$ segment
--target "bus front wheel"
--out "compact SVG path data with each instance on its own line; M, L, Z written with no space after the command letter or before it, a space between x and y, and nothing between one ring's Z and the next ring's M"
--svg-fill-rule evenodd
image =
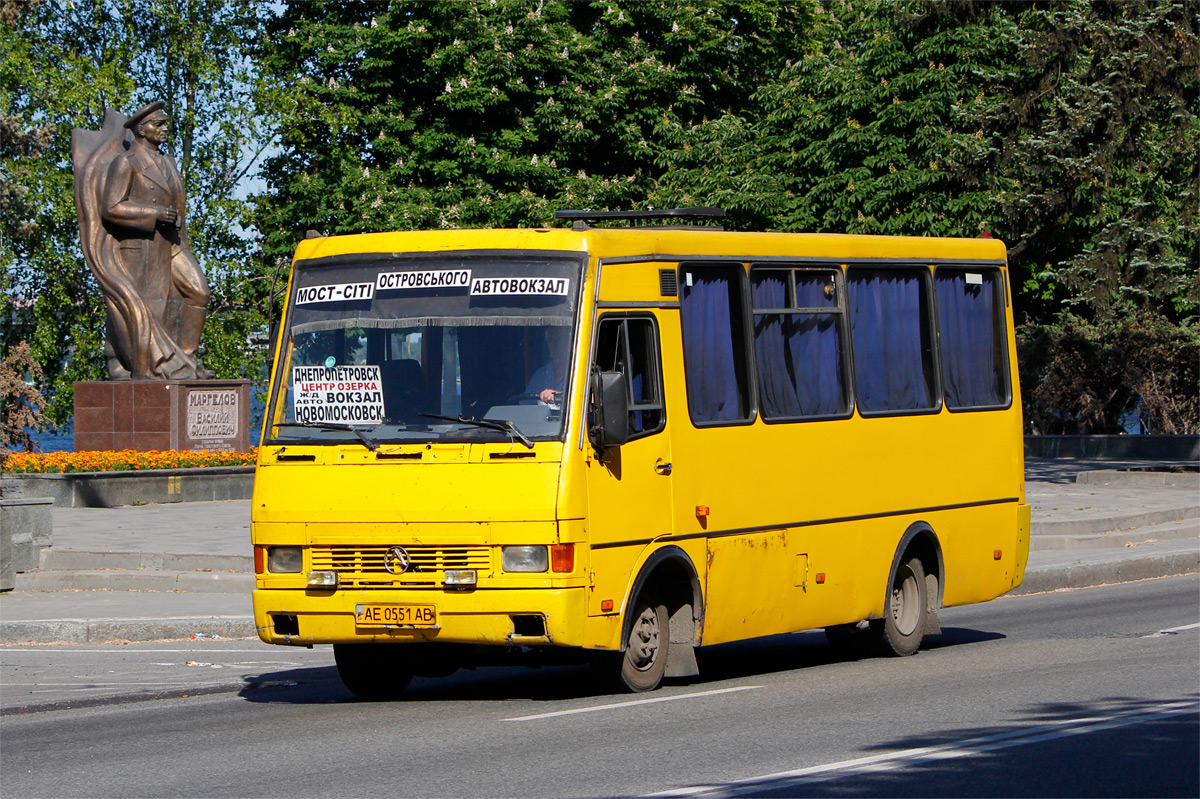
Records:
M375 700L395 699L406 689L414 676L407 654L398 645L362 644L333 644L334 658L339 675L346 688L362 699Z
M639 599L634 610L635 614L628 638L620 673L621 682L631 692L642 692L655 690L661 682L666 666L670 638L669 627L669 616L666 605L655 599Z
M900 656L912 655L918 650L926 627L927 605L925 571L919 558L911 557L900 564L888 593L888 605L883 618L882 642L885 650Z

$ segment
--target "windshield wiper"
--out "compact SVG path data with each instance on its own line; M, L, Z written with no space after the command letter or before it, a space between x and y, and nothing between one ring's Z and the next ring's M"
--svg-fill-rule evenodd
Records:
M493 420L464 417L461 413L457 416L450 416L426 413L418 413L419 416L453 422L457 422L507 433L513 436L528 448L533 450L534 446L532 441L518 429L511 420Z
M279 422L272 426L285 427L295 427L326 430L344 431L353 433L371 452L378 449L379 443L369 437L361 429L347 424L312 422Z

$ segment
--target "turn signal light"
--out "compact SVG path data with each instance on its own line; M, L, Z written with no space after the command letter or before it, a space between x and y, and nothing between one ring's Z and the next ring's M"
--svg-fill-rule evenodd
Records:
M700 518L709 516L710 512L710 508L707 506L698 505L695 509L696 516Z
M818 584L824 584L826 577L825 573L817 573L815 576L815 582Z
M571 573L574 569L574 544L557 544L550 547L551 566L551 570L556 573Z
M1002 559L1002 550L996 549L993 554L994 560L998 561Z
M614 606L614 602L610 599L606 599L601 601L601 611L606 613L612 611Z
M266 568L266 548L261 546L254 546L254 565L256 574L261 574L265 572Z

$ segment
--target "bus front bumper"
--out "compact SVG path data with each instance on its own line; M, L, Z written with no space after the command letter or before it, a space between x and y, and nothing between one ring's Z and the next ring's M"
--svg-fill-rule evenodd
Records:
M254 619L260 640L272 644L308 646L313 644L434 641L505 646L582 646L586 613L586 588L581 588L452 591L257 589L253 592Z

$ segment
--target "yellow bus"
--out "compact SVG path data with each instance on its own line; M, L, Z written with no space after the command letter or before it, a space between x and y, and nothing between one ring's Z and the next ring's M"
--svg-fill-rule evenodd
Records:
M524 657L587 660L625 690L653 690L666 677L695 676L700 646L817 628L835 645L910 656L937 627L937 608L989 600L1020 584L1027 559L1030 515L1024 492L1022 429L1005 246L998 240L727 232L719 227L720 208L559 214L571 227L383 233L305 239L297 248L278 340L253 496L254 614L262 641L284 645L330 644L345 686L360 697L394 697L416 676L442 676L464 666Z

